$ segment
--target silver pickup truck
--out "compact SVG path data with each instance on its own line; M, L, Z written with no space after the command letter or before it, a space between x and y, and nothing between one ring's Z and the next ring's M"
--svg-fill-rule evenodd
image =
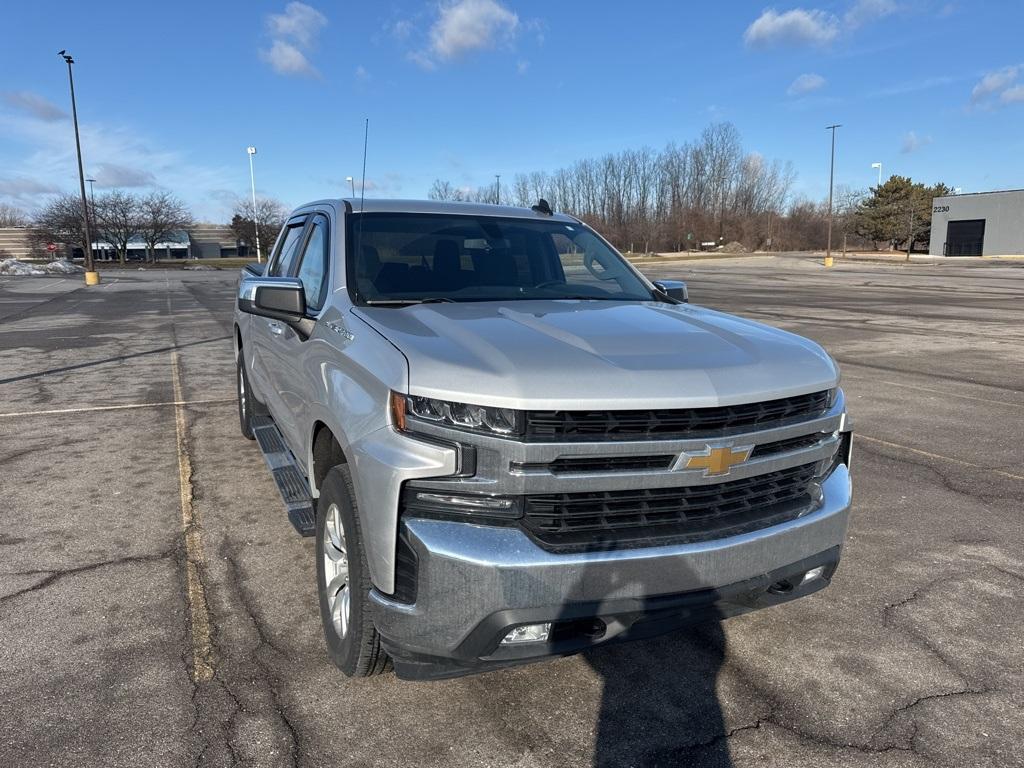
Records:
M540 202L531 209L459 203L345 199L311 202L291 214L265 268L246 268L240 281L234 330L241 432L258 440L297 532L315 538L317 587L328 656L348 676L368 676L393 666L399 677L418 679L447 677L561 655L779 604L826 587L838 564L851 502L851 434L836 364L817 344L787 332L690 304L683 282L650 282L589 226Z

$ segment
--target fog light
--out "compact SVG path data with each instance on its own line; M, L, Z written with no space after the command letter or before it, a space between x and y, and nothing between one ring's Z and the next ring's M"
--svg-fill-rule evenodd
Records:
M546 623L530 624L516 627L510 630L502 640L501 645L507 645L547 641L551 627L551 622Z
M818 566L806 572L802 579L801 584L805 584L815 579L823 577L825 570L825 566Z

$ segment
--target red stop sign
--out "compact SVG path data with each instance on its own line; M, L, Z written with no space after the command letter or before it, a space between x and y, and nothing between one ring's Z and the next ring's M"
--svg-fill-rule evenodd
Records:
M57 245L53 243L49 243L46 247L48 252L55 252L57 249Z

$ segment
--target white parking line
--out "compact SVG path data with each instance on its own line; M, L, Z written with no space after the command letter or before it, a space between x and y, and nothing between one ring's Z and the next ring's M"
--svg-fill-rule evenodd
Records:
M1024 404L956 393L946 390L931 388L909 383L884 380L853 374L844 373L843 378L849 378L879 384L917 390L946 396L998 405L1024 409Z
M76 408L0 413L0 418L7 418L41 416L123 410L173 406L177 407L204 404L213 404L230 402L235 401L235 397L218 398L186 401L178 400L164 402L128 404L104 406L92 406Z
M1024 481L1024 476L985 466L959 459L929 452L855 432L854 440L863 440L938 460L956 464L981 471L991 473L1015 480Z

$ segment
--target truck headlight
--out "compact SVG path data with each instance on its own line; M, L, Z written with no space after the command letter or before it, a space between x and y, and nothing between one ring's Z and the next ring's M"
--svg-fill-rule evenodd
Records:
M508 437L522 434L524 421L522 412L512 409L501 408L446 401L432 398L392 393L392 416L396 427L402 431L415 431L409 422L418 421L436 424L450 428Z

